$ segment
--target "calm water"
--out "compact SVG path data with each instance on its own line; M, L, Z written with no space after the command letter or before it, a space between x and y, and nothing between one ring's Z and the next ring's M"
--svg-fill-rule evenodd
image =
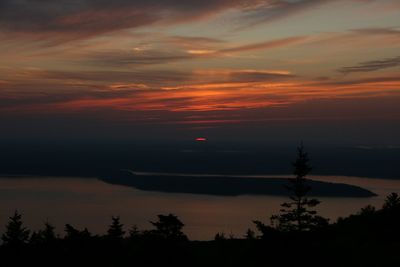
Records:
M217 232L223 232L237 236L242 236L249 227L253 227L252 220L260 220L268 222L270 215L276 213L279 209L279 204L287 199L285 197L269 196L250 196L228 197L182 194L176 194L140 191L132 188L115 185L110 185L96 179L84 178L32 177L20 178L0 178L0 218L1 232L5 231L4 226L9 216L17 209L23 213L26 225L33 229L40 229L44 221L48 220L54 224L61 234L64 223L69 223L77 227L88 227L93 233L105 233L112 215L119 215L123 223L128 227L135 224L141 229L147 229L152 228L148 220L156 220L156 214L174 213L179 216L186 225L184 229L191 239L212 239ZM336 182L342 182L362 186L380 195L373 198L319 198L322 202L318 209L321 214L334 220L340 216L346 216L369 204L380 207L386 195L392 192L400 192L400 181L337 176L314 176L313 179Z

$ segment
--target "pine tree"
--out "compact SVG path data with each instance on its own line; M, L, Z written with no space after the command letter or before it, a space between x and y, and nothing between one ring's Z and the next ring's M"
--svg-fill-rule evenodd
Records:
M92 237L92 235L87 228L84 228L82 231L75 228L71 225L70 224L66 224L65 227L65 233L66 231L65 239L71 239L69 240L80 239L88 239Z
M178 217L172 214L168 214L170 215L158 215L158 219L160 219L156 222L150 222L152 225L156 227L156 230L153 230L153 233L158 235L162 237L163 238L171 240L187 240L187 239L186 235L182 232L182 229L184 225L178 218Z
M25 244L28 240L30 235L30 231L27 228L23 227L22 217L23 216L17 212L19 211L15 211L14 215L10 217L9 216L9 221L6 227L6 232L2 235L2 239L4 243L4 245L13 246L19 246Z
M308 155L304 150L303 144L298 147L297 160L293 163L294 169L294 175L297 177L289 179L289 183L286 187L290 194L290 200L292 201L281 203L281 214L272 216L271 219L272 223L277 226L278 230L289 231L295 230L298 231L306 231L318 226L324 225L328 224L328 220L320 216L318 216L316 211L312 209L318 205L320 201L314 198L310 199L306 196L312 188L307 183L306 177L312 169L309 163Z
M132 240L138 239L141 235L141 233L136 225L133 225L129 230L129 239Z
M33 232L30 239L30 243L33 244L48 244L56 240L57 238L55 232L55 227L48 222L45 222L44 225L44 229L36 232Z
M214 238L215 242L216 241L226 240L227 239L224 232L217 232Z
M244 237L249 240L251 240L256 239L255 232L249 228L248 229Z
M46 242L54 241L57 238L55 232L55 227L51 224L49 222L45 222L44 226L45 226L44 230L41 231L41 233L43 237Z
M120 223L120 219L117 215L117 217L112 216L112 223L109 227L108 231L108 236L112 238L118 239L122 239L125 233L125 232L123 229L123 224Z
M383 209L386 210L399 210L400 208L400 198L398 194L393 192L394 193L392 193L386 197L384 205L383 204Z

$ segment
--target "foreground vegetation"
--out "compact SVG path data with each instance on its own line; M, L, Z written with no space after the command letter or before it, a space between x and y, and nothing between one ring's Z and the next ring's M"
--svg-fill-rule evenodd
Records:
M400 266L400 198L395 192L388 196L383 206L379 210L369 205L355 214L332 223L317 214L315 208L320 201L306 197L311 189L307 182L306 175L312 170L308 163L308 157L301 145L298 151L298 156L293 165L295 178L290 179L287 189L289 193L289 201L282 203L281 213L271 216L271 223L266 224L259 221L254 221L257 231L248 230L242 237L227 237L222 233L217 233L213 241L190 241L184 233L184 224L174 214L158 215L158 221L151 222L154 229L140 230L135 227L126 230L119 217L113 217L106 235L94 235L87 229L77 229L70 224L65 225L65 234L61 236L56 234L54 227L50 223L46 223L41 231L32 232L24 226L21 215L17 212L10 218L2 237L2 243L0 247L0 266Z
M43 230L31 233L23 225L20 214L16 213L12 216L2 237L3 243L0 248L1 266L290 266L400 266L400 198L395 194L391 194L382 209L376 210L370 206L363 209L357 214L341 219L336 222L307 231L281 230L274 227L258 224L258 232L248 231L243 238L226 237L222 234L217 234L214 241L189 241L183 232L183 223L174 215L159 216L159 220L153 223L155 229L142 231L134 227L126 232L118 217L114 217L106 235L93 235L87 229L79 230L68 224L65 227L65 236L58 236L51 225L46 223Z

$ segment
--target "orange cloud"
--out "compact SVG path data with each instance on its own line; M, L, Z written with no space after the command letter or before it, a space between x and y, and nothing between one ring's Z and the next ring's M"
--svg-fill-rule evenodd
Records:
M102 99L79 99L51 105L54 109L74 111L92 109L110 109L130 111L142 111L161 110L175 112L192 111L197 112L227 110L253 109L269 107L286 106L297 103L311 100L320 99L371 98L381 96L400 95L400 81L374 82L356 84L338 85L326 83L310 82L298 82L277 82L265 83L261 82L247 83L215 83L192 85L185 85L172 88L164 88L160 90L144 90L122 97Z

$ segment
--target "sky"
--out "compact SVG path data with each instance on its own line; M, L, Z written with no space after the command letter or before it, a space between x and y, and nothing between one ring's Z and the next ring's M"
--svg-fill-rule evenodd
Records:
M304 140L312 142L391 145L399 145L400 123L400 0L390 0L145 0L0 0L0 121L1 125L0 138L42 139L65 138L144 140L193 140L198 137L206 137L210 140L266 141L273 143Z

